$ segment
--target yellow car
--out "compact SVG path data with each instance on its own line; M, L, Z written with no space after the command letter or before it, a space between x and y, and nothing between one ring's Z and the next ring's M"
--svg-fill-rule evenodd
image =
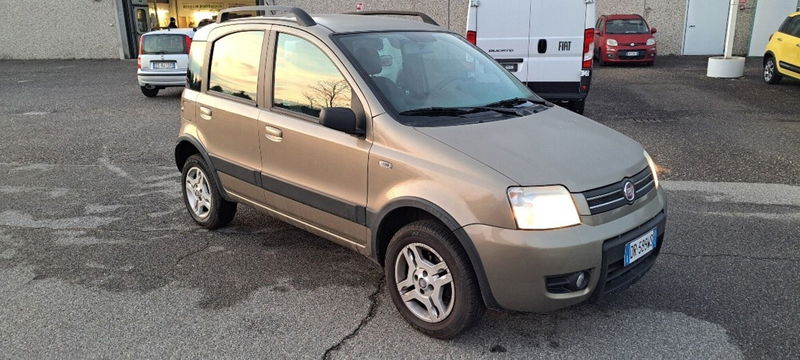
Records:
M796 12L789 15L777 31L771 36L764 55L764 71L763 75L764 81L770 84L775 84L779 82L783 76L787 76L800 79L800 12Z

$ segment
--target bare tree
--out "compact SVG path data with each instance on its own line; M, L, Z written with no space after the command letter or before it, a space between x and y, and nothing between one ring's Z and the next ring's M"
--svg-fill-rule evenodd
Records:
M327 107L334 107L337 103L337 98L342 97L349 99L351 89L347 82L343 79L341 80L320 80L315 85L309 86L313 93L311 94L304 93L304 95L310 102L310 106L313 107L313 100L316 100Z

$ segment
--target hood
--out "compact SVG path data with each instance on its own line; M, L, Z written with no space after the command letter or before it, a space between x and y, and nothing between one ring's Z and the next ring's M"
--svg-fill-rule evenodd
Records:
M653 34L648 33L642 34L611 34L607 33L603 38L616 40L621 45L628 46L632 43L640 43L644 44L649 38L654 37Z
M599 123L559 107L554 107L545 111L527 116L478 124L438 127L417 127L416 130L453 148L494 169L517 183L508 185L565 185L570 192L579 192L611 184L636 173L646 167L643 149L639 143Z

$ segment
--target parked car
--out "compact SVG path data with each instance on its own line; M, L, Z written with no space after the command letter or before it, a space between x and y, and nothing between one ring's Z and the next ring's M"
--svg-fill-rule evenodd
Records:
M770 36L763 60L764 64L764 68L763 77L764 81L770 84L776 84L785 76L800 79L800 12L795 12L788 16L777 31Z
M221 11L220 22L198 29L191 50L175 159L182 176L183 201L192 219L210 230L230 223L240 202L363 254L384 267L386 288L399 312L412 326L433 337L452 338L476 322L486 307L522 311L548 311L602 297L637 281L653 266L664 240L665 200L653 162L639 143L609 128L543 100L479 49L425 17L427 23L389 17L344 14L311 16L299 8L261 6L263 13L288 12L293 16L266 16L226 20L236 8Z
M149 32L141 36L139 40L138 71L137 71L138 83L143 94L148 97L155 97L162 88L184 86L188 61L188 56L191 46L194 29L188 28L174 28Z
M653 35L657 32L656 28L648 26L647 22L640 15L632 14L619 15L601 15L596 24L597 33L595 44L595 54L600 64L613 63L643 63L650 66L654 65L657 53L656 39Z
M483 0L469 2L466 38L485 51L537 94L550 101L564 104L569 108L579 113L583 113L586 98L590 89L593 54L594 26L596 17L595 2L583 0Z

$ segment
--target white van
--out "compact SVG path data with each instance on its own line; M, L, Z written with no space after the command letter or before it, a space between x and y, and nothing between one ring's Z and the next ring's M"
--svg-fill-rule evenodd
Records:
M596 19L595 0L470 0L467 27L467 39L485 51L534 91L545 99L562 104L579 113L583 112L584 102L590 87L593 54L594 26Z

